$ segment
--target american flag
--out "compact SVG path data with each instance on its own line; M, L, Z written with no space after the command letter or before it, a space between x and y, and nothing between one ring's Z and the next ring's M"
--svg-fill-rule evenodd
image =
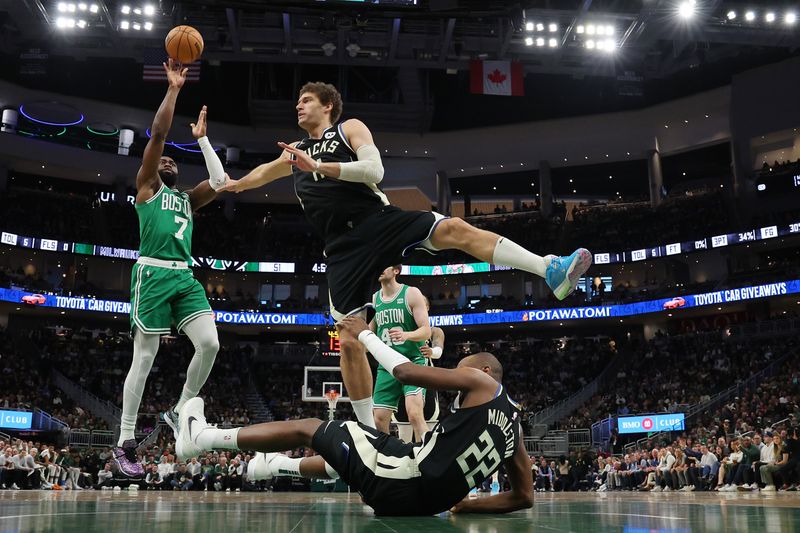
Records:
M165 50L158 48L148 48L144 50L143 81L166 81L166 75L162 64L166 62L168 58ZM199 82L200 76L200 61L188 65L187 82Z

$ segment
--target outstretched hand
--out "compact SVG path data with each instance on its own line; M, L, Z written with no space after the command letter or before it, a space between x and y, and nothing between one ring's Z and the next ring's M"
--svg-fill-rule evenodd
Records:
M278 146L292 156L285 159L285 162L303 171L312 172L317 170L318 162L305 152L283 142L277 142Z
M195 139L199 139L206 136L207 126L207 106L204 105L200 112L196 123L191 123L192 134Z
M337 331L342 332L346 332L354 338L357 338L362 331L369 330L368 324L360 317L353 315L345 318L336 324Z
M169 58L167 63L163 63L163 64L170 87L181 89L186 80L186 76L188 72L188 68L184 68L181 64L175 61L171 58Z

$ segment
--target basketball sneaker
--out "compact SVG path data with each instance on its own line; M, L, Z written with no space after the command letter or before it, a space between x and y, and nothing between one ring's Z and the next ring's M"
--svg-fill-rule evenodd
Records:
M113 453L114 459L119 470L123 474L128 477L135 478L144 476L144 469L142 465L137 462L136 449L138 445L135 439L129 439L124 441L121 447L114 448Z
M279 455L278 453L272 453L256 452L252 460L248 463L247 470L247 478L252 481L265 480L271 479L274 475L270 466L273 459Z
M195 397L186 402L179 413L179 430L176 434L176 445L175 450L179 461L186 461L198 455L205 450L196 443L196 438L202 430L209 427L204 415L204 403L203 399L199 397Z
M176 439L176 441L179 433L179 416L174 407L163 413L162 412L162 417L166 424L171 428Z
M545 275L546 282L558 300L563 300L574 291L580 278L588 269L592 263L592 256L590 252L583 248L579 248L569 256L545 256L545 260L549 260Z

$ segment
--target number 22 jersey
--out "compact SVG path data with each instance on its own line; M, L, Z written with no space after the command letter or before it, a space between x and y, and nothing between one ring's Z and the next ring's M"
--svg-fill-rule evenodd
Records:
M417 464L424 481L425 495L421 499L433 508L446 509L463 499L468 493L496 471L503 461L513 456L518 447L521 436L520 423L521 407L507 395L503 386L499 384L494 398L485 404L468 408L458 408L456 403L450 409L450 414L435 426L433 430L427 433L421 447L415 449Z

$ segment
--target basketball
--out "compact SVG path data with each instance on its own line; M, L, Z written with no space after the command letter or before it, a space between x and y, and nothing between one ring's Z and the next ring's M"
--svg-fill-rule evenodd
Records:
M202 36L195 28L185 25L174 27L167 35L165 41L165 47L169 57L183 64L189 64L199 59L203 51L204 43Z

